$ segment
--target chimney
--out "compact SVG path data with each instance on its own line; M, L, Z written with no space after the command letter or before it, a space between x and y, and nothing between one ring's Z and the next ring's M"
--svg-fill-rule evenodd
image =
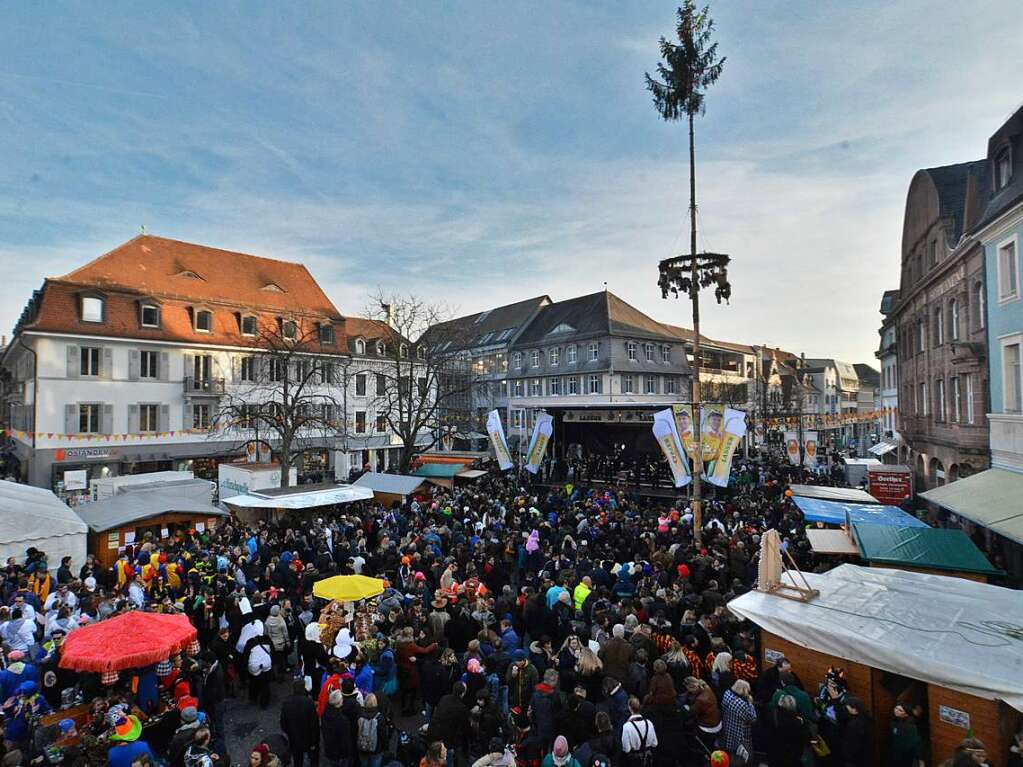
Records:
M381 303L381 308L386 317L386 322L389 327L394 328L394 316L393 305L389 303Z

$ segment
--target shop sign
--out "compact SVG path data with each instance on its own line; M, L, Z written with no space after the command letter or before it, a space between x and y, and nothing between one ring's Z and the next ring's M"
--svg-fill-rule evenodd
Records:
M768 648L764 648L764 657L767 662L775 664L785 656L782 652Z
M64 489L69 491L72 490L85 490L88 486L88 471L84 469L80 470L64 471Z
M942 722L964 729L970 730L970 716L968 712L956 709L943 705L939 705L939 717Z
M113 532L108 534L108 541L107 543L108 549L118 549L120 545L120 536L119 532Z
M868 492L883 504L898 506L912 495L912 474L907 471L892 471L872 469L868 471Z
M59 461L70 460L85 460L109 458L117 452L107 447L83 447L81 448L63 448L55 451L55 460Z
M634 424L654 424L654 410L566 410L563 415L563 420L567 422L586 423L611 423Z

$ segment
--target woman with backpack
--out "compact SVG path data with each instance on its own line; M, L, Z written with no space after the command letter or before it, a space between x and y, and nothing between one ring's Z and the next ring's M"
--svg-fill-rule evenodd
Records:
M389 721L379 709L376 695L371 693L365 697L364 704L356 722L356 743L359 755L359 761L360 767L381 767L384 754L389 748L391 737L391 727Z

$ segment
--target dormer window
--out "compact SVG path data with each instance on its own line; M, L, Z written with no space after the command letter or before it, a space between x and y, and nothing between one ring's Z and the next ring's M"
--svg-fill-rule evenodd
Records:
M366 352L366 342L361 338L355 340L355 350L357 354L364 355Z
M193 271L189 270L181 270L176 276L185 278L187 279L200 280L204 279L200 275Z
M378 341L376 345L376 352L378 356L384 356L386 352L386 347L383 341Z
M319 327L319 340L322 345L335 345L335 333L333 325L327 324L321 324Z
M241 332L243 336L248 336L252 337L257 335L257 318L252 315L246 315L241 318Z
M140 309L140 323L142 327L151 328L160 328L160 307L154 304L143 304Z
M407 344L402 343L399 347L399 353L401 358L408 358L408 348Z
M1006 188L1010 183L1012 175L1012 170L1011 151L1007 146L996 156L995 163L995 177L996 191Z
M275 283L268 283L260 289L265 292L282 293L286 292L280 286Z
M283 321L281 326L282 334L285 339L292 340L296 338L297 332L297 326L295 322L290 320Z
M105 299L95 296L84 296L81 300L81 307L82 321L86 322L101 323L105 321Z
M202 309L195 312L195 331L203 333L208 333L212 332L213 316L211 311Z
M416 353L417 359L422 360L426 360L426 348L423 346L417 346Z

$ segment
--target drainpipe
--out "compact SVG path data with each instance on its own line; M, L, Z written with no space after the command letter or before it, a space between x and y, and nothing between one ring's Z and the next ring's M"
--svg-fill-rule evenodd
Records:
M36 448L36 441L38 402L39 393L38 390L38 356L36 351L25 343L22 336L18 335L18 344L33 356L33 409L32 428L31 432L32 438L32 448L34 452Z

